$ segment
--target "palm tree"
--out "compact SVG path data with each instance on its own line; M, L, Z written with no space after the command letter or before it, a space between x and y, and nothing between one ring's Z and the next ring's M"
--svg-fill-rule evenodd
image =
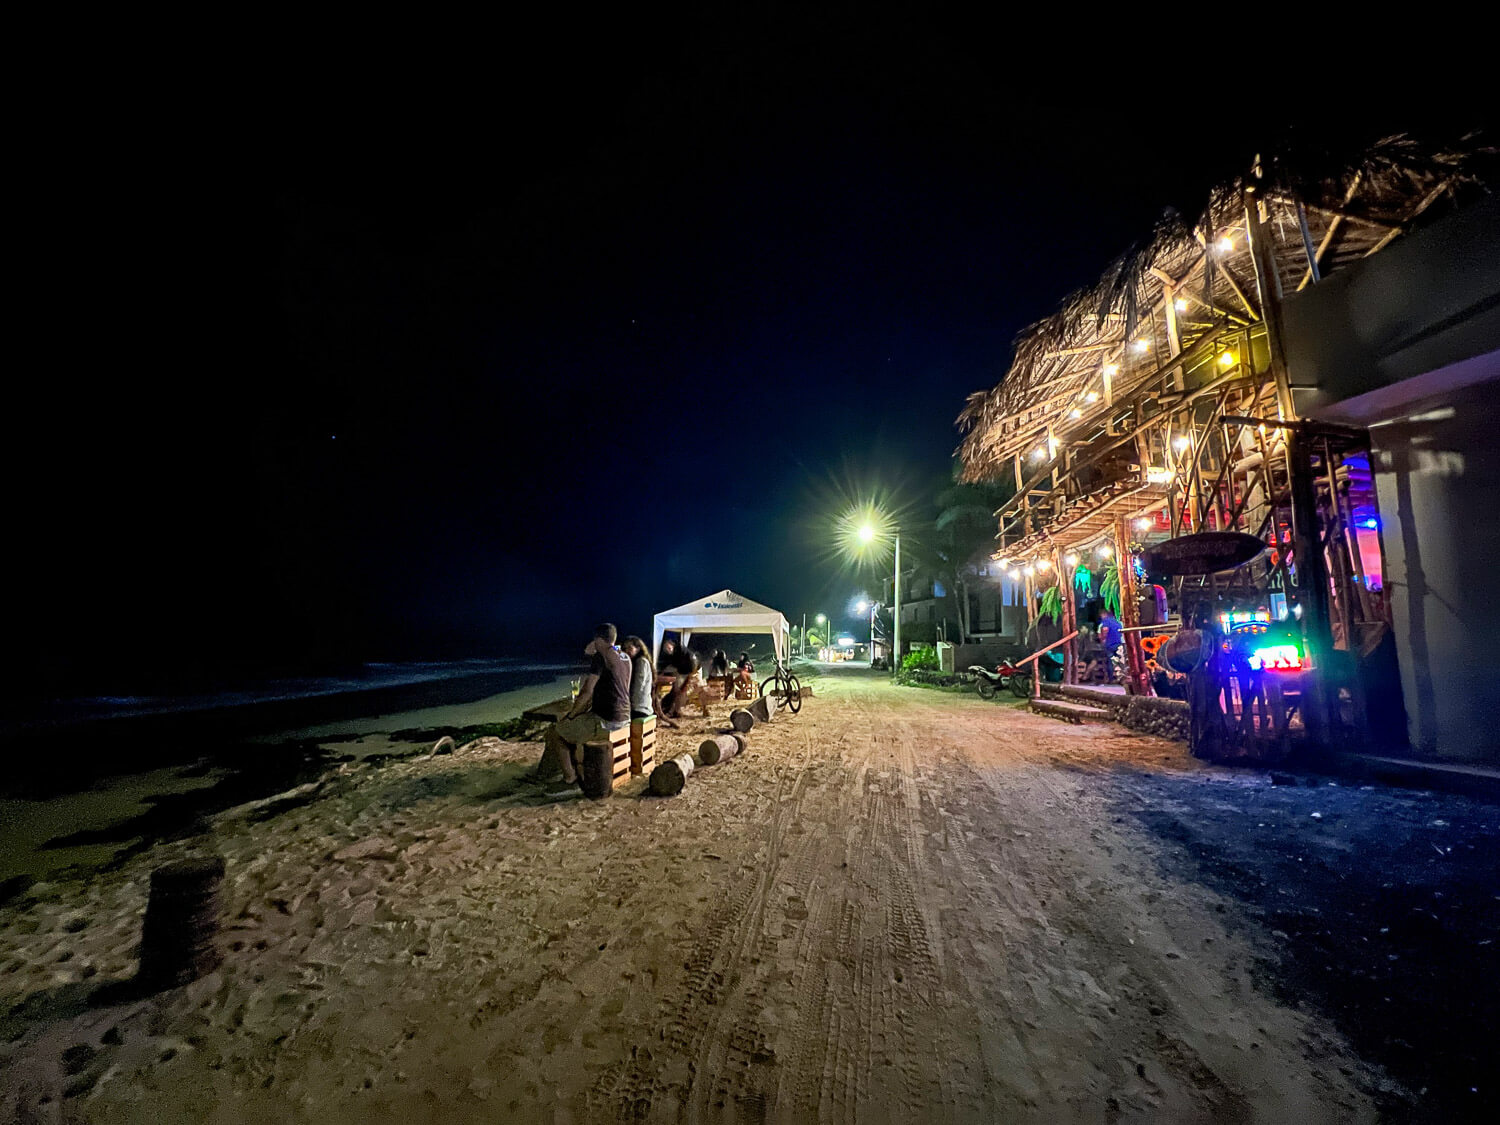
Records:
M936 496L938 513L933 526L932 552L941 561L943 577L951 584L957 603L961 643L967 643L970 631L969 606L969 580L977 561L990 555L994 550L997 521L995 513L1013 494L1013 487L1008 483L999 482L959 483L955 482Z

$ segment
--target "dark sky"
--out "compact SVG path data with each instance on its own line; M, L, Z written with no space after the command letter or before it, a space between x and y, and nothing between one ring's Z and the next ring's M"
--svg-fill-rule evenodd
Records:
M144 680L363 659L572 652L597 618L645 632L652 612L727 585L793 615L841 609L862 581L828 560L825 530L837 497L891 489L919 509L947 472L963 396L998 379L1015 332L1092 278L1170 204L1196 213L1209 183L1240 168L1254 140L1226 141L1188 98L1172 128L1147 112L1137 84L1016 81L1017 52L934 16L861 23L849 16L708 17L600 28L593 43L517 31L452 83L388 50L351 69L266 68L228 91L140 78L39 137L22 218L35 255L27 275L25 404L10 415L7 461L19 595L11 639L27 679L47 685ZM1465 117L1386 95L1317 97L1262 129L1326 129L1341 138L1410 124L1461 128Z

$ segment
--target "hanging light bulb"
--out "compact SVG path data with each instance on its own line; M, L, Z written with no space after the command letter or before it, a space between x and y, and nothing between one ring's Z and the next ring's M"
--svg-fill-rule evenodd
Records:
M1044 559L1042 560L1038 560L1035 565L1037 570L1044 573L1050 570L1050 561Z
M1073 408L1069 413L1069 418L1074 419L1080 418L1082 413L1081 409L1077 408Z
M1063 560L1068 567L1075 567L1079 561L1079 557L1075 552L1070 552L1065 556Z
M1041 459L1047 452L1045 447L1041 446L1033 450L1031 455L1033 459Z
M1136 339L1132 345L1133 349L1138 353L1143 353L1149 350L1150 344L1148 340L1144 339Z
M1014 581L1020 579L1020 571L1016 569L1011 569L1008 573L1009 578Z
M1188 448L1190 442L1188 436L1180 436L1174 439L1173 444L1174 449L1181 452Z
M1035 575L1035 566L1029 565L1024 568L1024 574L1028 577Z
M1185 313L1188 308L1188 302L1182 298L1177 298L1174 302L1175 310L1179 313Z
M1234 365L1237 361L1237 357L1232 352L1226 351L1219 355L1218 360L1219 365L1226 369Z
M1097 392L1091 391L1085 395L1085 401L1089 403L1093 403L1098 401L1099 395Z
M1226 235L1220 238L1216 244L1217 248L1221 253L1226 254L1232 252L1234 248L1234 242L1232 236Z
M1136 519L1135 524L1136 531L1146 531L1151 525L1152 521L1148 518L1142 518Z
M1105 544L1098 547L1098 554L1103 557L1107 558L1112 556L1114 552L1112 546Z
M1112 377L1118 373L1119 369L1119 365L1116 363L1108 363L1103 366L1103 373L1107 376Z

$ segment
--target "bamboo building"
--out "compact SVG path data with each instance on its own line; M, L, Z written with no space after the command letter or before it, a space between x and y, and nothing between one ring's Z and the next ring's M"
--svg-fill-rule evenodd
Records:
M1500 757L1493 733L1471 737L1475 715L1500 705L1487 655L1494 641L1473 631L1464 616L1493 617L1493 596L1450 558L1412 558L1433 535L1460 536L1495 563L1493 476L1475 470L1494 463L1496 441L1478 421L1485 396L1500 389L1500 213L1487 189L1494 153L1475 144L1442 151L1392 137L1350 161L1271 156L1212 192L1205 211L1193 221L1168 212L1147 239L1114 261L1099 281L1019 336L1010 368L995 388L971 395L959 419L963 478L1013 480L1014 498L998 515L996 559L1029 586L1059 585L1064 633L1077 624L1072 568L1098 558L1131 559L1168 540L1207 531L1243 532L1265 543L1256 561L1228 572L1173 579L1167 593L1177 615L1272 606L1300 621L1309 669L1302 706L1264 716L1265 701L1220 684L1226 752L1254 752L1257 739L1338 748L1368 745L1371 732L1394 731L1393 746L1453 757ZM1152 665L1136 621L1138 567L1118 566L1130 693L1150 693ZM1455 445L1459 479L1427 487L1432 504L1413 507L1409 493L1434 440ZM1406 723L1392 706L1382 677L1402 683ZM1066 678L1078 669L1075 640L1067 644ZM1452 576L1443 590L1431 586L1435 566ZM1423 412L1441 431L1446 409L1447 431L1423 434Z

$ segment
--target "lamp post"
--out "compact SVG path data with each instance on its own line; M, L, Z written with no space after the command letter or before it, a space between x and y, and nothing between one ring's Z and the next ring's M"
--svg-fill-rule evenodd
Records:
M867 656L869 662L873 663L874 657L874 647L875 637L874 633L877 602L861 600L857 604L858 611L862 613L868 608L870 614L869 629L869 640Z
M815 620L822 627L828 620L825 614L820 613L816 615ZM828 641L826 628L824 631L824 645L826 648Z
M901 647L900 642L901 625L900 616L901 598L900 575L900 538L899 529L894 529L892 533L894 541L894 576L893 621L892 672L894 678L899 668ZM858 529L857 535L860 542L866 544L873 543L877 534L876 529L867 522Z

